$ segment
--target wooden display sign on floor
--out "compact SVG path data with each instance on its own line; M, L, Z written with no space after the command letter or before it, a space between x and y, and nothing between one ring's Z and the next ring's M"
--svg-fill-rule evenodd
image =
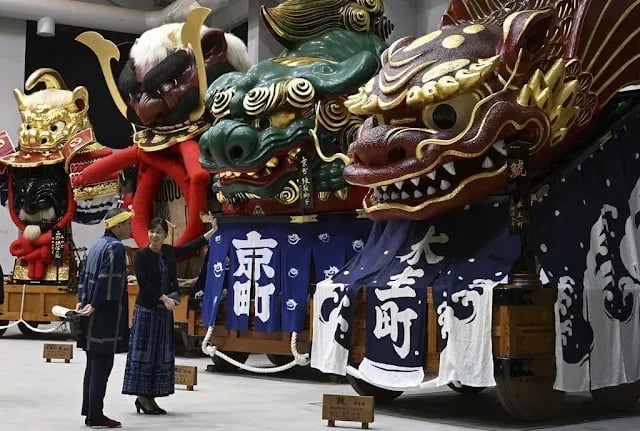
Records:
M176 365L175 370L175 384L186 385L188 391L192 391L194 386L197 385L197 366L192 366Z
M368 429L368 424L374 421L374 398L371 396L357 396L339 395L323 394L322 420L328 420L328 427L335 427L335 420L343 421L358 422L362 423L362 429Z
M45 358L47 362L51 362L52 359L63 359L66 363L70 363L70 360L73 359L73 344L49 344L45 343L43 347L43 358Z

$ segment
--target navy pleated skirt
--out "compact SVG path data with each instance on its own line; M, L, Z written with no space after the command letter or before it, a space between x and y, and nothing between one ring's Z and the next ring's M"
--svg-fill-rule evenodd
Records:
M174 337L173 333L174 327L173 313L162 306L147 308L137 305L134 309L129 349L126 364L122 393L150 397L158 397L167 396L174 393L175 357Z

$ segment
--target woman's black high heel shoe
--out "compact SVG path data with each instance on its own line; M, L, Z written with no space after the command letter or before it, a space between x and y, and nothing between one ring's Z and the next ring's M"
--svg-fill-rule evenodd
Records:
M142 410L144 414L159 414L154 407L148 408L146 408L142 402L138 399L135 400L135 405L137 413L139 414L141 409Z
M160 415L164 415L167 414L167 411L159 407L155 401L156 400L152 398L151 401L152 402L155 413L156 414Z

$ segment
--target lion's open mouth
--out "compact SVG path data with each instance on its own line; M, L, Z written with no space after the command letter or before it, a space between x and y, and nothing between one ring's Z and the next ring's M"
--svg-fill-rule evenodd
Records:
M247 168L240 170L228 170L220 171L216 176L216 182L221 187L229 185L233 183L243 182L252 185L262 186L270 183L284 173L297 169L297 164L296 157L301 148L297 148L286 151L277 152L265 162L255 167Z
M236 203L242 200L268 198L272 196L265 196L262 189L267 186L280 182L288 183L282 178L289 173L288 177L297 172L298 168L297 155L301 149L298 145L296 148L274 152L265 162L250 168L245 168L241 170L224 170L217 173L214 178L213 190L219 202Z
M161 126L153 127L152 129L157 132L163 133L180 130L181 129L186 128L192 124L191 121L187 120L187 121L177 124Z
M381 204L400 204L410 206L415 206L445 198L449 198L460 190L467 184L474 179L496 175L502 172L506 159L505 141L499 141L493 145L479 157L465 159L461 158L446 163L437 167L433 170L408 178L372 187L366 198L367 204L371 210Z

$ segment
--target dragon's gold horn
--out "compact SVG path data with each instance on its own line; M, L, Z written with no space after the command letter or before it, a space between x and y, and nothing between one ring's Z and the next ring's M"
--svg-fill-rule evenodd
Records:
M314 146L318 155L322 161L326 163L330 163L338 159L343 161L347 165L351 164L352 160L345 154L338 152L328 158L321 149L319 139L317 135L318 121L318 116L317 112L320 110L320 106L321 102L316 103L316 118L314 129L309 129L309 133L314 142Z
M338 159L343 161L347 165L352 163L351 159L346 155L342 153L338 152L328 158L322 151L316 131L312 129L309 129L309 133L313 140L316 151L321 160L327 163L330 163Z
M26 103L25 98L26 97L23 92L19 89L15 88L17 89L14 89L14 96L18 105L18 108L21 112L24 108Z
M66 84L61 76L56 70L49 68L42 68L33 72L27 79L25 83L25 90L31 90L39 83L44 83L47 89L58 89L67 90L68 88Z
M204 8L194 8L188 15L182 27L181 36L182 44L186 46L190 44L195 58L199 82L199 91L200 95L198 107L190 113L190 121L194 122L201 118L205 111L204 100L204 96L207 89L207 84L205 64L203 55L200 35L201 29L207 17L210 13L212 9Z
M115 59L117 62L120 58L120 53L116 45L112 42L106 39L97 32L90 31L80 34L75 40L83 44L92 50L96 56L98 60L102 70L107 86L116 105L121 114L126 118L127 109L127 105L119 91L116 84L111 67L111 60Z

